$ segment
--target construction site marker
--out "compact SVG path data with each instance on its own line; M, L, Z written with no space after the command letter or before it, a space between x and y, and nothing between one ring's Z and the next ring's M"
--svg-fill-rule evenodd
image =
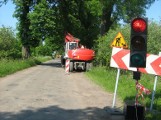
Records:
M68 74L69 74L69 66L70 60L68 59L66 59L65 66L65 73Z
M127 49L128 47L128 46L125 40L124 39L123 34L122 36L121 32L118 32L118 33L111 44L111 47L115 47Z

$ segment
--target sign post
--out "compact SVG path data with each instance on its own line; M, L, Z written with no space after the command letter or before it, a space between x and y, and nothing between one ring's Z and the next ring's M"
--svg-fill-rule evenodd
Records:
M123 49L121 48L126 48L127 50L128 47L126 41L125 41L123 36L120 31L119 33L118 31L118 33L111 44L111 47L117 47ZM118 84L120 73L120 68L118 68L117 73L116 81L115 86L114 94L112 108L116 107L115 106L116 100L117 90Z
M120 69L118 67L117 74L116 81L114 94L112 107L113 109L115 107L116 99L117 90L118 84L120 73Z
M152 98L151 103L150 110L151 112L153 108L154 96L155 98L156 87L158 76L156 74L155 78L153 90L152 94Z
M155 78L153 90L152 94L152 98L151 102L150 111L152 111L153 107L154 100L156 91L156 88L158 77L156 74ZM159 56L161 56L161 52L159 52Z
M129 60L130 54L130 50L119 48L113 47L111 59L110 64L111 67L119 68L118 69L116 80L114 95L113 101L112 108L114 108L116 100L116 95L118 83L119 78L120 74L120 69L130 70L133 71L137 71L137 68L133 67L129 67ZM146 68L139 68L138 70L143 73L151 74L155 75L155 79L153 91L152 95L152 99L150 109L151 111L153 107L154 96L155 96L156 87L158 76L161 76L161 53L160 51L159 56L157 55L147 54L146 57L147 61L146 64Z

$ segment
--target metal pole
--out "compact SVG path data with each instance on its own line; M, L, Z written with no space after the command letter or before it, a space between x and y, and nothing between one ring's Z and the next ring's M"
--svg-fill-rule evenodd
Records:
M154 99L156 90L156 88L158 78L157 74L155 77L155 78L153 90L151 103L150 110L151 112L153 108ZM159 52L159 56L161 56L161 52Z
M151 112L153 107L154 97L155 95L157 82L158 76L156 74L155 78L153 90L151 103L150 110Z
M117 92L118 82L120 74L120 69L118 67L117 74L116 81L114 94L112 107L113 109L115 107L116 97Z

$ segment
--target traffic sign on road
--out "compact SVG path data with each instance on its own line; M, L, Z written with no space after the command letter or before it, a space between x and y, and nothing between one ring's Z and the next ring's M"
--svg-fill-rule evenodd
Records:
M123 69L135 71L137 71L137 68L133 67L129 67L129 60L130 54L130 50L124 49L113 47L111 59L110 64L111 68L112 67ZM145 73L157 75L161 76L161 56L149 54L147 54L146 57L147 61L146 62L146 68L139 68L139 71Z
M122 35L120 31L116 36L111 44L111 47L126 48L128 48L127 44L124 39L123 35Z

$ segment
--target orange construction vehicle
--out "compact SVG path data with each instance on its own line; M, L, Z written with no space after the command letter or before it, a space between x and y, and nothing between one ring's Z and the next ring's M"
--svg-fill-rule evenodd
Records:
M94 59L95 55L95 51L91 49L89 49L84 46L79 44L80 40L77 38L76 38L69 33L67 33L65 37L65 53L66 54L62 55L61 60L61 64L64 65L65 65L65 61L68 59L70 61L69 64L69 72L73 72L71 71L81 69L84 70L89 70L91 68L92 64L92 60Z

